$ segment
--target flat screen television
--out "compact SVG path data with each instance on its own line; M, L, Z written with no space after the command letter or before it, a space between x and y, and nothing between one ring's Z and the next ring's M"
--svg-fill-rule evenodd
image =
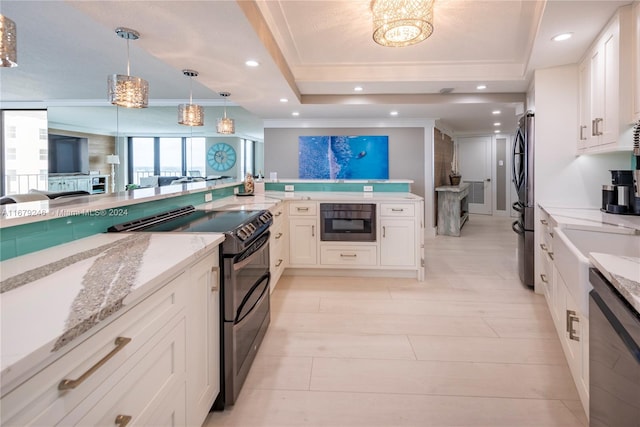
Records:
M88 139L84 138L64 135L48 134L48 160L49 174L89 174L89 169Z

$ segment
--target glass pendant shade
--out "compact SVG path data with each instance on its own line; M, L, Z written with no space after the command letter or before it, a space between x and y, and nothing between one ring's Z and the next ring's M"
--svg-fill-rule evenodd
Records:
M138 77L126 75L114 74L108 77L108 99L112 104L128 108L146 108L148 105L148 94L149 86L147 81Z
M190 98L188 104L180 104L178 107L178 123L182 125L191 126L204 126L204 108L199 105L193 104L192 87L193 77L198 77L198 72L194 70L184 69L182 74L190 78Z
M227 118L226 111L226 98L230 97L230 92L222 92L218 94L223 97L225 101L224 114L223 118L218 118L217 123L216 130L217 128L217 133L222 134L235 134L235 124L234 119Z
M14 67L18 66L17 61L17 34L15 22L1 14L0 17L0 67Z
M374 0L372 4L373 24L373 38L375 42L383 46L392 47L401 47L415 44L428 38L433 32L433 10L434 0Z
M226 117L220 118L218 118L217 123L217 133L224 134L234 134L235 132L235 124L234 119L231 119Z
M108 76L108 99L111 104L127 108L146 108L148 104L149 85L147 81L141 78L130 75L129 46L129 40L137 40L140 36L137 31L119 26L115 31L118 37L125 39L127 42L127 75L113 74Z
M178 123L182 125L191 126L204 126L204 110L202 106L194 104L180 104L178 107Z

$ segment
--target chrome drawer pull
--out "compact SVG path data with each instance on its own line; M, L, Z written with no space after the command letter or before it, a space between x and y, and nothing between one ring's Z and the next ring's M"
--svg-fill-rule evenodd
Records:
M307 207L297 207L296 209L299 211L309 211L309 208Z
M548 223L548 221L544 219L541 219L540 221L543 225L547 225Z
M548 256L550 257L553 262L554 259L554 253L552 252L547 252Z
M276 240L281 238L283 234L284 233L279 232L281 233L279 233L274 237Z
M118 415L115 419L115 424L119 426L120 427L124 427L132 420L132 416L124 415Z
M402 212L405 210L402 208L392 208L391 211L394 212Z
M275 266L276 267L278 267L282 264L283 260L282 259L278 259L278 261Z
M279 212L276 212L275 216L277 217L282 215L282 211L277 211Z
M64 379L59 383L58 388L60 390L66 390L73 389L77 387L81 384L89 377L105 364L111 358L125 347L133 339L125 337L117 337L115 340L116 347L88 370L84 373L78 378L74 380Z
M547 244L541 243L540 246L541 249L546 252L548 251L548 249L546 245Z
M547 284L548 282L547 276L544 274L540 274L541 279L543 283Z
M340 257L349 258L356 258L357 256L357 254L342 254L341 252Z

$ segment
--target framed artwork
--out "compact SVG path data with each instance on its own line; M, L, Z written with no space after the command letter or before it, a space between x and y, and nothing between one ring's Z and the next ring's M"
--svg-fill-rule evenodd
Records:
M299 136L299 178L305 179L389 179L388 142L388 136Z

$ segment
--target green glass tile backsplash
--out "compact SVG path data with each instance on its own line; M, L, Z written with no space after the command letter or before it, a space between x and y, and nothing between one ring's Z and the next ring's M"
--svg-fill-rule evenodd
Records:
M198 205L204 203L204 195L210 191L213 195L214 200L234 195L234 186L210 190L153 201L94 212L90 215L81 215L58 218L10 227L0 229L0 261L51 247L60 244L104 232L112 225L187 205Z

